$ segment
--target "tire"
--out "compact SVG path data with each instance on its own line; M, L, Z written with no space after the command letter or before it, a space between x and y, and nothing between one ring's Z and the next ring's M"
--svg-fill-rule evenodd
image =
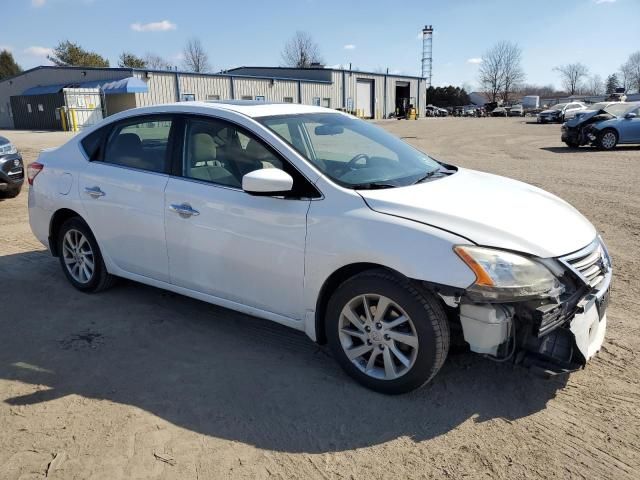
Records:
M598 136L598 141L597 143L599 148L606 150L611 150L615 148L617 144L618 140L618 136L614 129L604 129Z
M65 275L71 284L80 291L88 293L96 293L110 288L115 282L116 278L107 272L98 244L88 225L80 217L73 217L64 222L59 231L57 239L57 244L60 264ZM74 243L79 246L74 255L72 249ZM92 263L93 268L89 268Z
M19 187L8 188L4 191L0 191L0 198L13 198L17 197L20 193L22 188L22 185L17 186Z
M344 370L357 381L366 387L383 394L402 394L413 390L430 381L441 368L446 358L450 343L449 324L442 306L432 294L411 280L399 277L384 270L370 270L350 278L340 285L329 300L325 321L325 331L327 340L335 358ZM375 319L380 301L388 305L379 319ZM366 320L365 301L369 306L369 321ZM351 311L356 316L344 314ZM393 326L398 320L402 323ZM350 360L347 351L352 353ZM388 362L393 365L388 369ZM354 322L360 322L358 327Z
M580 147L580 145L577 141L573 140L567 140L569 141L565 141L565 143L568 147L572 149L576 149Z

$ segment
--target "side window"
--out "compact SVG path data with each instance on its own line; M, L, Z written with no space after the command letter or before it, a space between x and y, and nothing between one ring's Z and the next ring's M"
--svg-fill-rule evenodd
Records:
M108 128L101 128L91 133L81 140L81 144L84 151L88 158L92 161L100 159L102 154L101 150L103 146L103 142L105 134Z
M242 188L242 177L252 171L268 168L276 168L284 170L294 178L292 196L314 198L320 196L317 191L298 171L255 136L242 128L222 120L214 119L199 119L191 118L186 121L183 155L183 176L185 177L240 189Z
M110 163L127 167L162 173L167 172L168 158L168 145L172 122L171 117L148 117L144 119L139 118L118 124L114 127L107 141L103 158L104 162Z
M237 188L241 188L242 178L245 174L258 169L267 168L282 168L282 161L269 149L253 136L221 120L209 120L191 119L187 121L184 149L183 176L190 178L207 181Z

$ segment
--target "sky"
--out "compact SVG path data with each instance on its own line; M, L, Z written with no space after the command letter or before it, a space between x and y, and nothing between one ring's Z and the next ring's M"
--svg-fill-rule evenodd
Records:
M521 46L527 83L561 86L553 67L565 63L581 62L603 78L616 71L632 52L640 49L640 0L355 0L83 0L1 0L3 23L0 33L0 49L8 48L23 68L50 64L45 56L59 41L69 39L108 58L114 67L123 49L141 55L151 52L162 56L177 66L181 66L181 49L189 38L199 37L207 51L214 71L240 66L277 66L281 64L280 53L285 42L298 30L308 32L319 45L324 62L328 66L349 65L362 70L388 69L392 72L419 76L422 49L421 30L425 24L433 25L433 84L476 87L480 60L484 52L503 39Z

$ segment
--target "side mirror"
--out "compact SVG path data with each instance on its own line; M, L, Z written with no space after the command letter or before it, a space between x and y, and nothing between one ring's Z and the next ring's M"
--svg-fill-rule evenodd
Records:
M282 170L275 168L265 168L250 172L244 175L242 179L242 187L245 192L254 195L261 195L265 196L282 194L291 191L293 184L293 178L287 173Z
M637 114L633 112L630 112L625 115L626 120L627 119L633 119L637 117Z

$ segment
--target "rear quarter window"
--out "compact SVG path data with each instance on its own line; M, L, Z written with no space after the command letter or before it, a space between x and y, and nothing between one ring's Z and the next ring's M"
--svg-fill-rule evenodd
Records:
M89 160L96 160L101 159L103 142L106 131L104 127L91 133L81 140L81 147L84 151Z

